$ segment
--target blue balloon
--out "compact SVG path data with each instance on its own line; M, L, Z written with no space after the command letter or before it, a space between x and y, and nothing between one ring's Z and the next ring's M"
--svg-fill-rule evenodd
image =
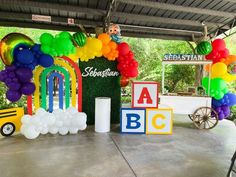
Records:
M217 100L213 98L212 101L213 106L218 107L225 105L228 106L234 106L236 103L236 95L232 93L228 93L226 94L225 94L223 98L219 100Z
M33 62L34 58L34 56L32 52L28 49L25 49L18 51L16 55L16 60L21 63L24 64L29 64Z
M53 57L47 54L44 54L40 56L39 61L38 61L41 66L46 68L52 66L54 64L54 60Z
M30 49L35 52L41 51L40 50L40 46L42 45L36 44Z

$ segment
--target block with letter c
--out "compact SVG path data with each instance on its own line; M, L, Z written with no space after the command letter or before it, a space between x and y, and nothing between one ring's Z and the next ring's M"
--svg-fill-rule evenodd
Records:
M164 109L146 109L146 134L172 134L173 122L173 110L171 109L166 109L162 108Z

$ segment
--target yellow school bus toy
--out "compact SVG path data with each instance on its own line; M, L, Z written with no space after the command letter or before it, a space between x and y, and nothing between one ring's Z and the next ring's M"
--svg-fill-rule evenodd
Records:
M15 131L19 131L21 126L21 118L23 117L24 113L24 109L22 108L9 108L11 109L6 109L0 110L0 131L3 137L4 136L11 136Z

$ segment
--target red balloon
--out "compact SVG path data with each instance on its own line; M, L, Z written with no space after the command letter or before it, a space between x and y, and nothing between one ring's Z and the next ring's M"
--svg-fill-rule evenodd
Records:
M220 50L218 51L223 50L227 47L226 46L225 41L222 39L215 39L212 43L213 50Z
M129 78L125 77L126 76L121 76L120 81L120 86L122 87L126 87L129 83Z
M226 47L224 50L219 51L221 58L227 58L229 55L229 51Z
M124 42L123 42L119 44L117 48L119 52L119 56L126 55L129 53L130 49L128 44Z

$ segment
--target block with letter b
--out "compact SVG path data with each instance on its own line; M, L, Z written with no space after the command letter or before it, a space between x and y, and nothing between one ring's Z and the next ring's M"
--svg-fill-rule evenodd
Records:
M134 81L136 82L132 82L132 107L135 108L158 108L158 97L159 83L157 82L150 82Z
M146 134L172 134L173 120L173 110L171 109L166 109L162 108L164 109L147 109L146 112Z
M120 123L121 134L122 133L140 134L145 134L145 122L146 122L145 118L146 114L146 110L145 109L137 108L121 108Z

